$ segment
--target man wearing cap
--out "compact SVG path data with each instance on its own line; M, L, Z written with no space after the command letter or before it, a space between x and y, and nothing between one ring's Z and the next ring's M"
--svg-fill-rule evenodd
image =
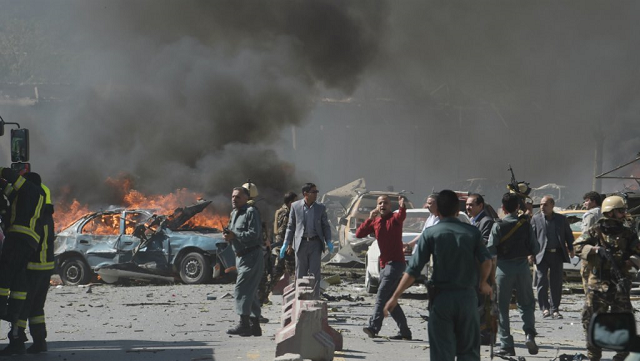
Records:
M284 258L286 250L289 244L293 244L295 252L296 274L296 278L301 278L308 275L313 275L315 279L314 292L315 299L318 299L320 294L321 264L321 256L326 246L331 253L333 250L333 245L331 239L331 228L329 224L327 215L326 208L323 204L316 202L318 191L316 185L312 183L306 183L302 188L303 198L291 204L291 209L285 237L285 241L280 252L280 258Z
M248 204L250 194L248 189L243 187L235 187L232 193L232 202L233 210L230 216L228 226L223 232L224 239L230 243L236 255L237 278L235 288L236 311L240 318L240 323L226 332L229 334L243 336L262 336L259 320L261 313L260 302L258 298L258 288L264 269L264 260L262 248L261 222L259 212L252 206Z

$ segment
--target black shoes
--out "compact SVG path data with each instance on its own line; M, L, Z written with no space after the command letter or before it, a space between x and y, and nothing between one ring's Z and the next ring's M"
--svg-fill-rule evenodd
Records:
M23 342L11 342L7 347L0 351L0 356L22 355L26 353L26 351L25 346Z
M251 335L254 336L262 336L262 333L260 325L260 321L259 319L255 317L251 317L250 320Z
M495 352L494 351L494 355L499 356L516 356L515 350L514 347L508 347L506 348L502 348Z
M390 340L412 340L412 335L407 335L403 336L402 334L398 333L397 335L389 337Z
M31 354L36 354L47 351L47 345L46 340L43 339L39 340L33 339L33 343L30 347L26 349L26 353Z
M227 329L227 334L234 335L238 335L244 337L251 336L253 335L249 320L249 316L246 316L242 315L240 319L240 323L235 327L228 330Z
M366 335L370 338L375 338L376 336L376 332L372 329L369 327L364 327L363 330Z
M531 334L527 334L526 336L526 340L525 344L528 350L529 354L534 355L538 354L539 349L535 341L535 336Z

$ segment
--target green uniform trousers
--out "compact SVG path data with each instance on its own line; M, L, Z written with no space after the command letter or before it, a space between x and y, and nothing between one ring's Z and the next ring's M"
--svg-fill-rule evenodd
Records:
M501 348L515 347L513 337L510 332L509 315L509 308L513 290L516 290L517 305L523 322L523 330L525 334L529 334L536 335L535 324L535 299L533 294L531 273L528 262L525 258L524 260L497 260L496 277L497 299L499 311L498 334L501 344Z
M458 361L480 361L480 324L477 306L478 302L476 289L469 288L467 289L440 289L431 307L429 314L428 331L430 347L430 360L453 361L457 358Z
M259 247L249 253L241 257L236 257L237 272L238 272L236 281L235 290L236 310L237 314L242 316L261 317L260 303L258 295L258 288L263 275L264 267L263 249Z

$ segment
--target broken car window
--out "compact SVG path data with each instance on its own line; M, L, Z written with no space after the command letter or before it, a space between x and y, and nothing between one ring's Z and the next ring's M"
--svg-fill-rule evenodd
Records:
M120 218L121 218L119 214L100 214L88 221L82 228L81 233L85 234L104 235L118 235L120 232Z

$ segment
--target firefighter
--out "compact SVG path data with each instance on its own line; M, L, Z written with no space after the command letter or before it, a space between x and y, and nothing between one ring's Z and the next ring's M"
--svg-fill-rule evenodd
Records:
M27 296L26 268L32 254L38 249L41 238L36 229L45 201L45 193L41 187L30 182L10 168L0 168L0 177L8 181L3 191L10 204L10 216L8 217L6 237L0 257L0 317L14 324L18 322L20 313ZM18 336L17 332L9 334L11 342Z
M41 183L41 177L36 173L25 173L24 178L42 188L45 193L45 204L42 210L40 220L37 225L38 234L41 238L38 250L32 255L28 264L26 274L28 286L27 296L17 324L12 324L10 334L17 334L17 337L9 338L10 342L9 346L0 352L1 355L23 354L25 350L24 344L27 339L25 332L28 320L30 333L34 343L25 352L33 355L47 350L46 338L47 334L45 322L44 307L54 267L54 238L55 238L53 217L54 209L48 187Z

